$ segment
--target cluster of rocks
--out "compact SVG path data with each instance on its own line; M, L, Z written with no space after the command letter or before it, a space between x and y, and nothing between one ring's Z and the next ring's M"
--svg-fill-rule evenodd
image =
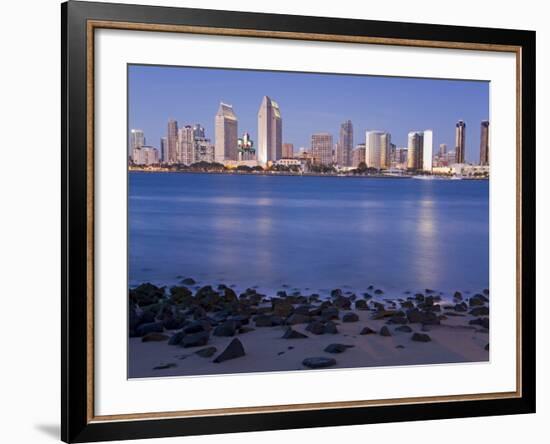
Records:
M196 282L191 278L185 278L180 285L168 288L146 283L129 290L129 337L141 337L143 342L156 341L167 341L171 345L187 348L207 346L212 336L223 337L233 337L244 334L258 328L279 326L285 327L282 339L308 339L307 335L296 330L292 327L304 323L306 332L315 335L337 334L339 323L355 323L360 321L358 314L352 310L369 312L372 320L384 320L385 324L378 332L364 325L357 333L363 335L376 334L387 337L396 333L412 333L411 341L428 342L432 339L425 333L413 332L412 326L417 326L424 332L429 331L430 326L438 325L449 316L464 316L468 314L476 318L468 322L482 331L488 331L489 325L488 289L467 299L459 292L454 293L453 304L443 304L441 296L430 289L399 299L381 299L383 291L370 286L369 290L377 296L377 300L368 292L359 297L352 293L336 289L331 291L330 299L322 301L318 294L302 295L298 292L288 294L284 291L279 291L276 297L269 297L250 288L238 295L233 289L222 284L214 288L210 285L189 289ZM221 362L245 355L244 347L238 338L234 338L227 347L212 362ZM310 368L317 368L335 365L334 359L309 358L303 361L303 365ZM213 347L207 347L196 352L199 356L211 358L218 351ZM343 351L347 346L335 344ZM170 337L166 331L176 331Z

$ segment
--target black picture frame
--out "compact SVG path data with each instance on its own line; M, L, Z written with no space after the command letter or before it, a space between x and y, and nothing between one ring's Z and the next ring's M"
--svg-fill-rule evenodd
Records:
M535 413L535 108L535 32L528 31L374 21L349 19L298 16L70 1L61 5L62 102L62 246L62 384L61 439L66 442L83 442L299 428L500 415ZM491 399L331 408L313 410L204 416L108 421L96 421L90 417L89 376L92 370L88 358L90 335L94 328L87 296L90 284L89 261L89 159L87 149L89 142L87 96L87 80L90 73L87 63L87 25L90 20L237 29L339 36L363 36L386 39L405 39L419 41L458 42L491 45L513 45L521 49L521 90L520 191L519 200L521 216L521 278L520 335L521 395L513 398Z

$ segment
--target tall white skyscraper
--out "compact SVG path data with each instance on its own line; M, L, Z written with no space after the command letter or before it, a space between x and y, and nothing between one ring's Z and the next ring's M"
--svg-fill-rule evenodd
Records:
M178 152L178 157L177 155L178 162L187 165L191 165L194 161L194 143L195 139L194 135L194 131L192 127L188 125L178 130L178 138L177 142Z
M389 151L391 142L391 136L389 133L382 131L366 131L366 145L365 162L369 168L376 168L378 169L389 168L390 159L390 155Z
M282 158L282 119L280 109L277 103L267 96L264 96L261 103L258 113L258 150L257 157L260 164L265 164L269 161L273 162Z
M231 105L230 105L221 102L215 118L215 158L216 162L222 162L225 160L238 160L238 120Z
M423 130L423 158L422 169L431 173L433 165L433 130Z
M136 148L140 148L145 145L145 141L144 132L140 129L132 129L130 133L130 151L132 151Z

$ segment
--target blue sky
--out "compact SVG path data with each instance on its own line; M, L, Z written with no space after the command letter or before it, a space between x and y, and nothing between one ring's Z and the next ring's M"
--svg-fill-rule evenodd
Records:
M408 131L434 129L434 152L441 143L447 143L449 149L454 149L454 134L456 122L461 119L467 123L466 148L466 161L479 161L480 121L489 118L489 83L477 81L424 79L346 75L177 67L129 65L129 127L142 129L149 145L159 147L161 137L165 135L168 120L173 117L181 125L199 123L206 128L207 136L214 141L214 118L220 101L232 104L239 121L239 134L248 131L253 140L257 141L257 113L263 96L267 95L279 103L283 120L283 141L293 143L296 149L309 146L311 134L318 132L330 132L337 141L340 124L349 118L354 126L354 144L365 143L365 130L383 130L391 132L393 144L406 147Z

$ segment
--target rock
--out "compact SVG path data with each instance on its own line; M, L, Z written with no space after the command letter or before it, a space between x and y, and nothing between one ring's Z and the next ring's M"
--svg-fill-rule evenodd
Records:
M171 336L169 339L168 344L171 345L178 345L181 341L185 335L186 334L182 331L179 331Z
M320 335L324 333L324 325L323 323L318 321L314 321L314 322L309 323L306 328L306 330L316 335Z
M167 330L174 330L181 329L184 325L186 321L185 318L177 316L175 318L174 316L168 318L163 321L164 327Z
M159 321L157 322L152 322L139 325L136 329L136 334L141 337L149 333L155 333L153 332L162 333L164 330L164 326L163 322Z
M310 316L294 312L293 314L289 316L286 320L286 324L291 325L308 323L310 320Z
M457 300L462 301L462 297L463 299L461 292L457 291L456 291L453 296L453 298Z
M383 326L380 330L380 335L383 336L387 337L392 336L390 331L387 326Z
M192 293L188 288L181 286L177 286L170 288L170 299L173 303L178 304L185 304L189 305L193 302L193 298Z
M227 321L234 321L238 324L237 327L238 328L243 325L247 325L249 324L250 316L246 315L236 315L232 316L228 316Z
M335 323L331 321L327 321L324 325L323 333L326 334L337 334L338 332L337 327Z
M288 328L282 337L284 339L299 339L308 338L308 336L304 334L292 329L293 328Z
M234 359L240 357L245 356L245 351L243 346L241 342L238 338L234 338L222 353L215 358L213 362L215 363L219 363L223 362L227 360Z
M210 331L211 327L211 325L208 321L200 320L201 321L197 321L191 322L187 325L182 328L182 330L185 334L189 334L201 332L205 332Z
M366 301L367 300L356 300L355 303L355 308L358 310L368 310L368 305Z
M472 320L469 321L469 325L478 325L486 329L489 329L489 318L485 317L483 318L479 318Z
M400 325L407 324L408 320L407 319L403 314L403 316L399 315L394 315L386 322L389 324L396 324Z
M202 346L206 345L209 339L209 332L203 331L195 333L188 334L183 337L179 344L185 348L193 347Z
M484 350L489 351L489 344L488 342L484 348Z
M152 332L147 334L142 337L142 342L160 342L165 341L169 339L169 336L166 335L161 333L156 332Z
M411 339L414 341L419 342L430 342L431 340L430 336L426 334L420 333L416 333L416 332L412 335Z
M158 287L150 283L143 283L137 287L129 290L129 297L131 301L141 307L149 305L158 303L164 296L164 287Z
M374 292L376 295L380 295L384 293L383 290L379 289L375 289L377 290L374 290Z
M454 306L454 310L457 312L466 312L468 307L467 306L465 302L460 302L462 303L459 303Z
M215 352L216 354L217 348L213 346L205 348L204 348L195 352L198 356L205 358L208 358L212 356Z
M322 357L310 357L312 358L307 358L302 361L302 364L307 367L312 369L316 369L329 367L335 365L336 365L336 360L334 358Z
M376 332L367 326L365 326L360 332L360 333L358 334L363 335L375 334Z
M347 313L343 315L342 320L342 322L347 323L355 322L359 321L359 318L357 314L352 312L351 313Z
M331 292L331 297L335 298L343 295L343 293L341 289L333 289Z
M428 324L432 325L439 324L440 322L437 316L434 312L428 311L421 311L417 309L411 309L406 312L407 320L408 318L409 323L417 323Z
M396 345L396 347L394 348L398 349L402 349L406 348L402 345Z
M477 294L470 298L468 302L470 307L482 306L484 305L486 301L484 296L479 294Z
M330 353L341 353L350 348L354 347L354 345L350 345L334 343L327 346L324 350L325 352Z
M482 307L476 307L470 310L469 313L470 314L477 317L480 316L488 316L489 314L489 308L484 306L480 306Z
M236 321L227 321L223 323L214 328L213 334L214 336L225 337L231 337L235 335L238 326Z
M175 363L164 363L166 364L161 364L153 368L153 370L161 370L173 368L177 367L177 364Z
M322 308L321 315L324 320L339 319L339 309L336 307L327 307L323 309Z
M259 315L254 318L254 320L256 327L270 327L274 325L273 320L271 315Z
M401 308L406 309L410 309L414 308L414 303L411 301L404 301L400 303L401 307Z
M181 283L185 285L195 285L196 283L196 281L192 278L189 277L182 280Z
M407 325L403 325L398 327L394 330L397 331L406 333L410 333L412 332L412 328Z
M425 298L423 294L421 293L416 293L414 296L415 300L419 302L420 302L424 301L424 297Z
M238 330L239 334L244 334L255 330L255 329L251 327L243 326Z
M273 310L273 314L277 316L283 317L287 317L292 314L294 310L293 305L287 302L282 301L275 304L274 303Z
M340 296L336 298L335 298L333 302L336 307L340 309L347 310L351 309L351 303L350 299L344 296Z

